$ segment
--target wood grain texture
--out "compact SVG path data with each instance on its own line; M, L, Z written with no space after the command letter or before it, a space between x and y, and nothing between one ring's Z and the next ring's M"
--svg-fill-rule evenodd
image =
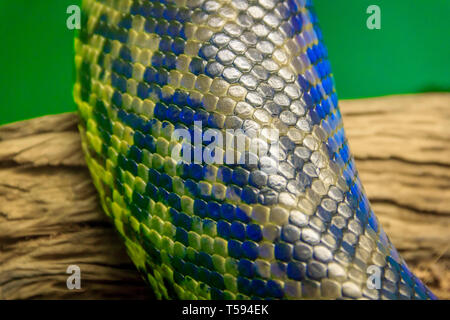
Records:
M135 270L117 234L100 209L98 198L85 165L76 126L77 115L69 114L42 117L0 127L0 299L140 299L151 298L152 294ZM355 156L358 170L373 207L387 233L415 273L441 298L450 299L450 93L383 97L379 98L341 101L341 109L351 149ZM68 290L66 286L66 268L74 264L81 268L81 290Z
M442 299L450 299L450 93L433 93L429 94L388 96L387 97L341 101L340 105L347 137L363 184L373 209L391 240L415 273Z

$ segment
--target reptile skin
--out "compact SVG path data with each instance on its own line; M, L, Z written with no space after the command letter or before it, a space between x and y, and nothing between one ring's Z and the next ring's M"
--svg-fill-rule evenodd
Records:
M375 217L361 183L345 136L332 74L316 16L310 0L103 0L84 0L82 8L82 27L75 41L77 78L73 93L79 109L83 150L104 211L111 218L124 241L131 258L158 298L203 299L434 299L434 295L410 271L391 243ZM195 135L200 125L203 130L211 128L222 134L228 129L241 129L245 150L240 153L236 146L228 149L244 163L193 161L174 158L172 151L190 143L177 139L172 133L180 129ZM253 153L251 147L258 143L267 154ZM374 288L367 283L380 285Z

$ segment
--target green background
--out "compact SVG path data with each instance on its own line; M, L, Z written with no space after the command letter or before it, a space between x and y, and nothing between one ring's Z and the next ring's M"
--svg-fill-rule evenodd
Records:
M316 0L315 3L328 50L336 82L339 98L357 98L392 94L450 90L450 47L448 21L450 14L450 0ZM0 0L0 124L44 115L76 110L72 100L73 70L73 40L74 32L66 28L66 8L72 4L80 4L78 0ZM367 6L377 4L381 9L381 30L370 30L366 28Z

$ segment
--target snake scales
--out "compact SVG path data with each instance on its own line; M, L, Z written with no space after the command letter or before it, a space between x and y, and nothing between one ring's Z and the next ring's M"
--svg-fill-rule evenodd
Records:
M104 210L112 220L125 242L129 255L158 298L205 299L300 298L433 299L434 295L411 273L377 221L364 191L346 140L329 62L316 15L310 0L97 0L84 0L82 8L82 27L75 41L77 78L73 93L79 109L83 149ZM187 140L175 135L180 132L189 135ZM210 140L204 140L209 128ZM211 162L201 156L209 154Z

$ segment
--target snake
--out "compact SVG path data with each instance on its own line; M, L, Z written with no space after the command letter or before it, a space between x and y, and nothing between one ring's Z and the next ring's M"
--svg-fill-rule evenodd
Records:
M362 184L345 133L329 59L312 0L83 0L81 8L81 28L75 38L75 57L76 79L73 90L79 116L79 129L86 161L103 209L117 230L131 259L158 299L436 299L435 295L413 274L384 231L373 211Z

